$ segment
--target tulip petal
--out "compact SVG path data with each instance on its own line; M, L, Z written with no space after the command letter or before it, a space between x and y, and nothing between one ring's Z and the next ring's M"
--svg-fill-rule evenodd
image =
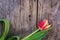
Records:
M50 24L49 26L48 20L45 19L41 22L40 22L38 26L40 30L45 30L51 26Z
M42 26L46 23L46 19L45 19L41 22L40 22L38 26L42 28Z
M52 26L50 25L46 27L46 29Z
M48 20L46 20L45 24L42 26L44 27L48 25L49 25L48 22Z

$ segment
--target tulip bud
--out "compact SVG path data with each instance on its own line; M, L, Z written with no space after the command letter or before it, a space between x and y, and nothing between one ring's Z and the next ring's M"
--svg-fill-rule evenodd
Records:
M51 26L50 24L49 26L48 20L45 19L41 22L40 22L38 26L40 30L45 30Z

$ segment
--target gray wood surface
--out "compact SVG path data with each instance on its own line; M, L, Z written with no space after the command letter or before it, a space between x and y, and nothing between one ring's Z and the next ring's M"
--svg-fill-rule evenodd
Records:
M38 22L43 19L48 19L50 24L51 24L54 29L51 30L46 37L47 38L42 39L45 40L60 40L60 25L59 27L60 23L60 8L59 10L60 6L60 0L38 0Z
M20 35L21 37L21 38L26 36L33 32L36 28L36 14L37 4L37 0L0 0L0 18L4 18L9 19L11 23L11 27L10 31L9 36L14 35Z
M37 27L37 26L40 21L44 19L48 19L50 24L51 24L54 29L51 30L46 37L47 38L42 39L45 40L60 40L60 0L0 0L0 18L3 18L1 19L5 18L9 20L10 20L10 22L11 26L9 27L11 27L10 30L8 37L9 36L16 35L20 35L21 38L23 38L31 33L38 28ZM1 36L1 31L0 34ZM1 26L1 25L0 24L0 26ZM0 28L0 30L1 30L1 29Z

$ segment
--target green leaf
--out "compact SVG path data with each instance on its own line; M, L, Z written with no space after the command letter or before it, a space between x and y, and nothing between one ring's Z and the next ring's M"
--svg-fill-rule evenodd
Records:
M0 19L0 21L4 22L5 26L5 28L3 34L0 39L0 40L4 40L6 37L9 31L10 25L9 20L5 19Z
M49 33L47 32L43 34L37 38L35 39L40 40L41 40L45 37L47 37L45 36Z
M13 36L8 39L9 40L20 40L20 37L18 36Z
M36 33L25 39L22 40L33 40L42 39L45 35L46 37L46 33L48 33L48 30L44 30L40 31Z

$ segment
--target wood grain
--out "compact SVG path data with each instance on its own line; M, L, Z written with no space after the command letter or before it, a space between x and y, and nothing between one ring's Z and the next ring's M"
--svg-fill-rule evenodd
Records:
M50 24L50 23L54 29L53 29L49 32L49 34L46 36L46 38L44 38L43 40L60 40L60 34L59 33L60 33L60 18L59 17L60 17L60 0L0 0L0 19L3 19L4 18L8 19L8 20L10 20L10 24L12 25L10 26L11 28L10 28L10 31L8 35L8 37L13 36L13 35L19 35L20 37L23 38L30 34L30 33L32 33L33 31L37 29L37 26L40 21L44 19L48 19ZM1 25L0 26L1 26ZM1 29L0 29L1 30ZM1 33L1 32L0 33ZM1 34L0 35L1 35Z
M0 18L5 18L10 20L11 24L10 33L9 31L9 36L16 35L21 35L19 36L24 37L28 35L33 32L36 28L36 14L37 4L37 0L0 0Z
M50 24L51 24L53 28L48 34L49 35L45 36L47 37L42 40L60 40L60 35L59 37L60 33L59 35L60 31L59 33L60 30L58 26L57 28L58 25L57 24L58 22L56 21L60 19L60 18L55 15L59 15L58 12L59 14L58 8L59 10L59 4L60 6L59 2L60 4L59 0L38 0L38 22L42 20L43 19L48 19ZM59 19L56 19L57 18ZM59 22L60 22L60 21L59 20ZM58 30L59 30L59 31L58 32Z
M25 36L24 37L33 32L36 28L36 0L35 1L33 0L21 0L21 36Z

